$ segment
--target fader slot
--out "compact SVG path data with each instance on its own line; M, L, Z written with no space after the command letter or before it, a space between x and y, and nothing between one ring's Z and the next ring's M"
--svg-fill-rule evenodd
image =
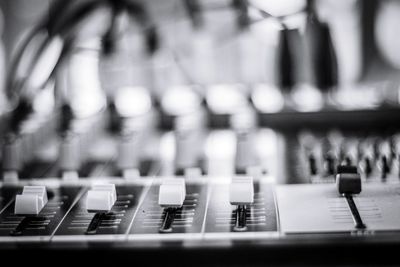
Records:
M7 236L19 236L22 238L30 236L39 238L36 240L49 240L51 236L58 226L80 192L81 188L77 186L64 186L60 187L48 187L48 196L49 200L37 215L25 215L23 214L19 215L15 214L14 202L12 202L0 216L0 239L7 239Z
M130 232L129 239L135 239L135 235L146 234L165 235L181 233L199 233L201 232L205 211L207 195L207 185L202 181L197 182L187 181L186 186L186 198L185 198L181 208L176 208L173 213L168 215L173 215L173 222L168 218L166 210L158 205L159 189L159 185L156 184L152 185L148 193L145 197L141 206L138 211L137 215L134 220ZM172 229L169 231L160 233L160 229ZM169 228L164 228L166 222L168 227L168 224L172 223Z
M277 217L274 198L274 192L272 186L266 182L254 181L254 201L252 204L246 205L246 209L239 209L239 213L237 212L239 207L230 204L229 199L229 185L216 183L212 185L211 194L209 201L205 225L205 233L229 233L236 232L236 224L240 224L243 226L244 215L245 217L245 228L241 227L239 233L242 232L273 232L277 231Z
M143 185L134 185L131 184L123 186L116 186L117 199L111 210L107 212L100 212L98 213L88 212L86 208L86 195L83 196L68 214L58 229L53 239L55 241L59 241L83 237L89 240L91 235L95 239L102 235L105 238L114 236L121 237L128 231L130 224L137 209L138 202L145 188Z

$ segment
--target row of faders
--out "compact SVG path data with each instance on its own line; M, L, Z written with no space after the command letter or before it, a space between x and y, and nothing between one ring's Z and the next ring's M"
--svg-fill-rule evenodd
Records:
M226 233L238 233L254 232L277 233L277 221L276 208L272 186L265 181L254 181L249 177L237 177L230 182L224 181L212 183L207 179L192 179L186 180L182 178L172 177L152 181L150 179L112 183L106 182L83 185L73 185L69 183L62 185L47 185L11 186L3 187L2 196L2 207L0 217L0 241L10 242L61 241L103 241L132 239L165 240L186 238L188 233L200 240L204 233L210 233L210 237L223 238Z
M399 184L363 183L356 167L343 165L337 169L336 185L331 183L321 184L273 185L267 181L244 176L234 178L230 180L204 176L200 178L186 179L175 177L159 179L141 179L134 181L123 181L119 179L100 181L78 185L63 184L51 182L47 185L9 186L2 188L0 223L0 242L20 242L51 241L55 242L136 241L168 241L181 240L197 242L204 240L268 239L272 240L286 238L291 235L301 235L308 238L310 233L327 234L343 234L349 238L354 235L372 235L383 232L396 232L400 230L399 217L400 204Z

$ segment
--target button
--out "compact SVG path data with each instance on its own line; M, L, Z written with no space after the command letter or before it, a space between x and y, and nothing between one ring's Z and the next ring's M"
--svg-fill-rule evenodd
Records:
M246 175L247 175L254 178L254 179L258 179L262 178L263 174L263 170L261 166L250 166L246 168Z
M133 168L129 169L124 169L122 172L122 177L126 180L136 180L140 178L140 173L139 169Z
M110 211L112 207L115 203L117 198L116 189L114 184L103 184L99 185L94 185L91 190L88 191L87 196L86 203L86 207L88 211Z
M47 194L45 186L24 186L22 194L16 196L15 205L15 214L32 215L37 215L42 209L46 204L48 200Z
M243 205L250 204L254 202L254 189L253 178L251 177L234 177L230 185L229 192L229 200L232 205Z
M74 182L79 180L79 175L77 171L63 171L62 175L62 179L63 181L67 181Z
M162 183L160 186L159 194L159 198L158 202L161 207L182 207L184 201L186 196L185 180L182 178L167 178L162 181Z
M186 168L184 171L184 175L186 179L193 179L200 178L202 176L202 172L200 168L194 167L192 168Z
M12 171L4 171L3 174L3 182L6 183L18 183L19 179L19 176L17 171L16 171L10 170Z
M353 166L339 166L337 171L336 180L336 184L338 192L342 195L345 194L358 194L360 193L362 189L361 182L361 177L359 173L357 171L357 167Z

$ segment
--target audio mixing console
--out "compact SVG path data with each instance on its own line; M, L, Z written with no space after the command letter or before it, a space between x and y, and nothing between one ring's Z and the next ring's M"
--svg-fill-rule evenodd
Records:
M94 265L220 266L313 265L365 266L400 265L397 253L400 247L400 100L397 20L400 8L396 1L262 0L68 0L2 0L0 5L0 53L0 254L2 259L29 265L77 264L86 261ZM2 81L2 62L6 67L4 87Z
M82 179L78 182L61 182L57 179L33 180L21 182L15 185L3 184L1 188L0 247L5 249L17 246L23 248L40 245L41 249L52 249L61 248L68 250L85 247L90 248L146 248L159 247L174 248L178 247L190 249L229 248L242 245L249 246L257 252L261 247L267 250L273 244L277 247L284 245L300 246L304 243L322 246L354 244L354 242L366 243L373 247L378 244L384 247L388 245L396 246L399 235L400 201L400 184L396 182L386 183L364 182L360 193L354 196L355 212L344 194L339 193L337 186L333 183L313 185L274 185L269 177L265 176L255 179L248 179L244 176L230 177L217 177L204 176L197 178L187 178L183 184L173 183L168 190L162 190L163 180L173 180L180 181L180 177L156 178L143 177L135 180L126 180L115 177L100 179ZM89 196L98 184L115 185L116 198L107 209L91 210ZM41 209L29 214L32 205L22 204L17 201L22 192L32 187L40 187L45 188L48 200ZM160 203L162 194L174 204L174 195L184 196L177 205ZM96 203L102 203L102 197L107 203L110 192L106 190L97 196ZM26 205L22 215L18 210L21 205ZM363 223L363 227L358 226L358 213ZM249 202L242 200L250 196ZM234 184L240 185L235 189Z

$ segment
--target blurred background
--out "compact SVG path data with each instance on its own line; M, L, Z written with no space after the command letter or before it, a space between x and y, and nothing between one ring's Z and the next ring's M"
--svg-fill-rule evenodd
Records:
M365 169L364 159L373 154L373 162L385 177L388 170L381 161L389 145L391 164L397 164L397 130L400 117L400 89L399 85L400 1L392 0L320 0L316 1L288 0L200 0L97 1L1 0L0 29L0 111L3 115L3 169L23 171L24 177L57 176L61 170L81 171L81 165L88 163L90 171L84 171L85 175L116 175L104 170L112 163L120 171L138 166L137 158L146 158L146 167L138 167L145 176L149 168L148 157L160 163L155 174L181 173L185 168L200 165L204 173L240 172L256 164L250 155L255 151L257 160L282 173L276 176L280 182L304 182L317 173L316 164L331 176L336 163L349 158L348 154ZM34 137L24 159L4 161L17 150L14 139L36 133L43 125L53 130L44 130L40 138ZM328 157L324 142L341 147L335 155L335 163ZM98 141L92 150L83 144L76 152L72 136L78 135L81 143ZM58 164L57 172L48 172L36 161ZM300 171L293 166L302 165L303 158L307 158L309 171ZM142 143L143 148L122 150L136 142ZM248 133L260 135L255 145ZM74 153L81 155L78 163L73 160ZM146 138L131 137L138 133ZM95 116L100 116L99 122L93 122ZM222 167L226 161L230 162L227 168ZM277 156L281 151L285 160Z

